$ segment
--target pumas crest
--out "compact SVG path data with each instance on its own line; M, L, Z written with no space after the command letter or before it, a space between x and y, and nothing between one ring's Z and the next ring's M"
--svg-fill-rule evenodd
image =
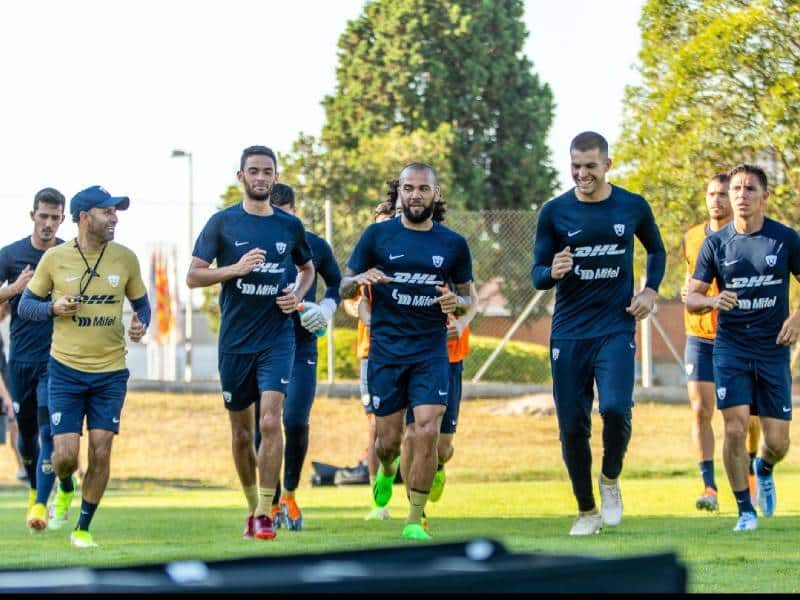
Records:
M111 287L115 288L119 285L120 281L120 276L115 274L110 274L112 275L108 275L107 280Z
M614 224L614 231L616 235L620 237L624 235L625 231L625 224Z
M765 258L766 263L769 267L773 267L776 265L777 261L777 255L766 255Z
M444 258L442 256L434 255L436 256L432 256L433 265L438 268L442 266Z
M286 243L282 242L276 242L275 246L278 253L278 254L282 255L285 253L286 247Z
M726 398L727 392L726 387L718 387L717 390L717 395L720 400L724 400Z

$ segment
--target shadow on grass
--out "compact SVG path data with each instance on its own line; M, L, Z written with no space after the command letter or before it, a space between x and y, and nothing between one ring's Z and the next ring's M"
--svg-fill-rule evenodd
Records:
M162 478L148 477L130 477L128 478L112 478L108 486L108 490L123 491L128 491L157 488L173 489L222 490L231 489L226 486L212 483L206 480L198 479Z

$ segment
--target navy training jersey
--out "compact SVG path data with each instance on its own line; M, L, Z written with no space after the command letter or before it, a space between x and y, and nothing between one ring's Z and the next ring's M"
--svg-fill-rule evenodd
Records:
M283 313L275 302L277 296L283 295L282 289L289 283L287 272L293 262L300 266L312 258L301 220L279 209L274 209L271 216L250 215L239 203L218 212L210 218L196 241L193 256L210 263L215 260L220 268L237 263L244 254L257 247L265 250L265 262L245 276L233 278L223 282L219 299L221 310L219 345L220 352L245 354L258 352L268 347L281 335L291 335L290 315Z
M583 202L578 199L573 189L545 203L539 213L533 251L532 279L537 288L553 287L550 270L554 255L569 246L573 254L573 268L561 279L555 281L556 297L551 336L555 339L589 339L616 333L635 332L635 318L624 310L631 304L634 287L633 276L634 236L640 240L648 253L646 286L657 291L664 274L666 255L660 233L646 199L612 184L610 197L600 202Z
M357 275L375 266L394 280L390 283L371 286L372 304L369 357L404 364L435 358L447 358L446 316L434 300L441 295L436 286L443 287L448 280L460 284L472 281L472 268L470 252L466 241L461 235L438 223L434 223L432 229L425 231L412 230L404 226L401 217L370 225L362 234L347 265Z
M707 237L699 253L693 278L708 283L715 279L720 289L737 293L737 306L729 311L720 311L714 352L742 357L789 358L790 348L776 343L776 339L785 319L789 316L789 292L791 275L800 275L800 237L795 230L766 217L760 231L749 234L738 233L732 222Z
M338 304L340 300L339 289L342 277L341 272L329 244L322 238L311 232L305 231L305 237L312 253L312 259L316 273L312 284L303 300L316 303L317 275L322 277L326 286L325 298L329 298ZM316 335L310 332L301 325L299 311L292 314L294 322L295 338L298 344L316 341ZM295 268L290 264L287 273L289 282L294 281L297 273Z
M53 329L53 319L42 321L31 321L20 318L17 314L17 310L21 295L10 298L10 347L9 358L24 362L46 362L49 358ZM30 266L31 270L35 269L45 252L35 248L32 244L30 235L0 249L0 285L5 281L11 284L16 280L26 266ZM56 238L56 245L63 243L62 239ZM46 299L50 300L49 294Z

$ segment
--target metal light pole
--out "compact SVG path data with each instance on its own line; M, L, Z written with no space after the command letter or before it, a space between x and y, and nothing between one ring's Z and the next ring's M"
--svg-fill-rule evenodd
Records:
M188 287L185 305L185 355L184 378L184 382L191 382L192 376L192 289ZM188 249L190 260L194 242L193 225L193 176L192 153L184 150L176 149L172 151L171 156L175 158L184 157L188 158L189 182L188 207Z

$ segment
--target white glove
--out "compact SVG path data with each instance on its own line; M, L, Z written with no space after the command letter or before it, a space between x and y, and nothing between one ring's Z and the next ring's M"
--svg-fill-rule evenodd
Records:
M314 333L326 327L332 316L336 308L336 304L331 298L325 298L318 304L311 302L304 302L305 309L300 317L301 325L310 332Z

